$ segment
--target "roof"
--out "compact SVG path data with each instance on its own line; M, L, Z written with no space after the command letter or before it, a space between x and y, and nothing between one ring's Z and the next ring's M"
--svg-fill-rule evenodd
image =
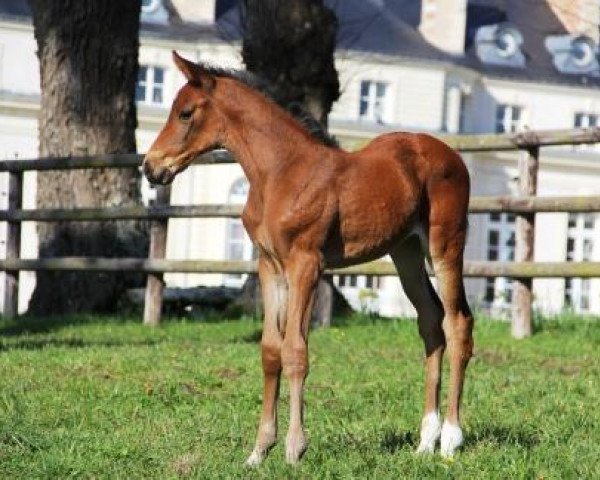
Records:
M511 8L505 11L489 2L482 4L474 2L468 4L465 43L465 55L458 57L447 53L428 43L418 30L421 11L421 0L324 0L325 4L334 10L338 19L338 29L337 48L362 54L384 55L388 58L396 57L400 63L406 58L426 62L441 62L471 69L489 77L518 81L589 87L600 86L600 78L589 75L578 75L561 73L554 67L551 54L545 48L544 41L547 36L567 33L562 25L545 2L509 2ZM524 36L523 50L526 60L525 68L506 67L484 63L477 57L473 41L477 27L494 24L505 21L511 22ZM228 4L229 8L221 8L221 14L217 19L218 33L229 41L241 39L239 4L236 0L219 0ZM500 5L506 2L496 2Z
M192 42L197 41L218 41L222 40L222 36L219 31L217 25L200 24L175 21L170 24L142 23L140 27L140 35L144 37L159 38L180 41Z
M460 63L478 71L486 76L531 82L551 83L575 86L600 86L600 79L591 75L569 74L559 72L554 66L552 56L546 48L544 43L546 38L551 35L563 35L568 33L560 21L545 2L510 2L510 8L503 10L495 6L472 4L468 6L467 14L466 45L465 55ZM474 37L477 27L495 24L502 22L508 22L517 28L523 36L522 50L526 60L525 68L504 67L482 63L475 53ZM532 17L537 20L532 22Z
M417 28L420 20L420 1L414 0L324 0L325 4L334 10L338 21L337 48L350 51L434 60L449 60L453 58L429 44L419 32ZM241 36L239 1L226 0L231 6L217 18L218 31L228 40L240 40ZM225 0L218 0L218 4Z
M5 18L14 18L23 17L28 18L31 16L31 12L29 2L25 0L0 0L0 17Z
M562 25L545 2L495 2L499 5L511 5L508 9L494 6L492 2L480 3L473 1L468 4L465 46L465 55L460 57L450 55L428 43L418 30L421 8L421 0L324 0L325 4L335 11L339 23L337 43L339 49L362 54L384 55L389 59L396 59L400 63L407 58L422 62L441 62L471 69L488 77L518 81L589 87L600 87L600 78L589 75L578 75L561 73L554 67L551 54L545 48L544 41L547 36L567 33ZM171 23L166 25L142 23L141 34L143 36L181 41L233 41L241 39L239 0L216 0L217 21L214 25L197 24L185 22L173 15ZM505 67L483 63L476 55L473 40L477 27L499 23L508 20L522 33L524 39L523 50L526 60L525 68ZM31 14L28 2L24 0L0 0L0 19L28 20Z
M449 60L451 57L428 43L418 30L418 26L420 19L420 1L410 0L361 0L329 1L325 0L327 4L335 10L338 21L338 48L363 52L370 52L387 55L404 56L434 60Z

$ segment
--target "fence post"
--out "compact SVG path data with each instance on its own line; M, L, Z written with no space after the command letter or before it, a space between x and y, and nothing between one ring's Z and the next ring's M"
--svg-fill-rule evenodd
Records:
M524 338L530 336L532 332L532 305L533 301L532 278L516 278L514 282L512 313L512 334L514 338ZM531 262L534 258L535 213L521 213L516 216L515 231L515 262ZM518 166L519 174L519 195L536 196L539 165L539 146L534 146L520 153Z
M5 271L4 309L3 315L7 318L15 318L18 314L19 286L19 271ZM22 202L23 172L8 172L8 211L21 210ZM17 221L13 222L7 222L6 245L6 260L17 259L20 257L21 240L21 222Z
M163 298L163 288L164 286L162 273L150 273L147 277L147 284L145 293L144 314L143 324L151 326L156 326L160 323ZM168 219L151 221L149 255L149 259L163 259L166 255L166 247ZM156 188L156 199L155 204L159 206L170 204L170 186Z

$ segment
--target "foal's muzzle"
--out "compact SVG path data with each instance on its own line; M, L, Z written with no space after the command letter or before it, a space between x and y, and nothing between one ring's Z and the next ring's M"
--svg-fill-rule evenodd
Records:
M154 184L165 185L171 183L175 175L175 174L170 168L161 166L155 167L151 167L146 158L143 163L142 167L144 174L150 183Z

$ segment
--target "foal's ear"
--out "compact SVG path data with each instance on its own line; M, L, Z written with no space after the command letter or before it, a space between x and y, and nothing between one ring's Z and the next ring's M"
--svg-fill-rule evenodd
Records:
M216 81L213 75L200 65L190 61L180 56L174 49L172 52L173 60L176 65L190 83L194 84L208 91L212 90Z

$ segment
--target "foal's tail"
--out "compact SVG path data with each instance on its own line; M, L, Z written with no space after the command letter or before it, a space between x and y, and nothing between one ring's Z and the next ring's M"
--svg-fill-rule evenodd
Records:
M430 227L434 225L444 226L451 232L466 232L468 227L468 207L470 192L470 179L468 170L462 158L456 151L440 140L425 134L419 134L419 140L420 152L423 160L427 163L428 167L425 189L429 206L429 212L428 219Z

